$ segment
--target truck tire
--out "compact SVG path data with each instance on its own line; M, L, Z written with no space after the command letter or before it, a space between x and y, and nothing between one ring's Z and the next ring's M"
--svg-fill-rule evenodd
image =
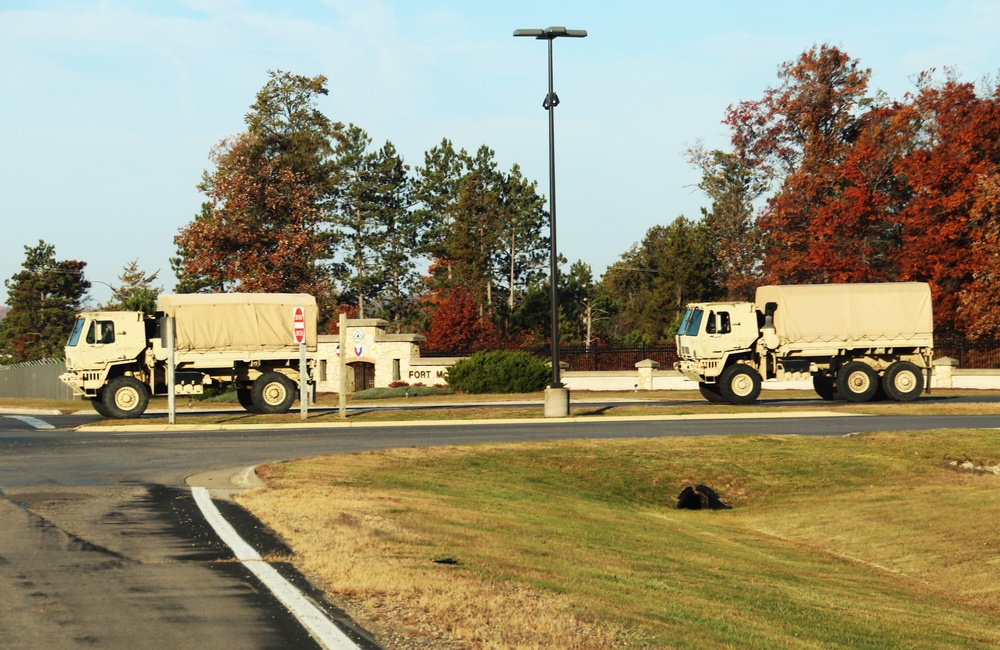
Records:
M836 386L839 393L848 401L857 403L870 401L876 394L879 388L879 376L872 367L864 363L857 361L852 361L841 367L837 374Z
M922 393L923 385L923 374L920 368L911 362L907 361L898 361L891 364L884 373L881 381L882 389L891 400L903 402L911 401Z
M761 377L753 368L741 363L737 363L724 370L720 377L719 387L721 395L725 401L731 404L751 404L758 399L761 389Z
M823 400L830 401L835 400L841 397L837 393L834 380L827 376L822 374L813 374L813 386L815 391Z
M148 404L149 392L145 384L131 376L122 376L111 380L102 392L102 402L110 417L117 419L139 418L144 412Z
M111 418L112 416L110 412L104 405L103 401L103 397L100 393L98 397L90 399L91 404L96 412L103 417L107 418Z
M717 403L725 402L725 401L717 384L708 384L704 382L699 382L699 390L701 394L708 402Z
M256 413L287 413L296 397L296 387L294 382L286 376L274 371L265 373L255 380L251 389L251 401Z
M240 405L249 412L255 412L256 408L253 403L252 396L252 389L249 387L237 387L236 390L237 398Z

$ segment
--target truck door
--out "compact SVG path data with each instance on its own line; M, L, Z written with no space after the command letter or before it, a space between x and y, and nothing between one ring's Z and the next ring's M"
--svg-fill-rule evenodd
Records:
M105 361L117 360L125 358L122 349L122 336L126 333L117 331L114 320L100 319L95 319L90 321L85 338L85 343L92 348L95 354Z
M706 315L705 331L706 335L705 350L709 355L720 354L731 349L731 344L728 340L728 336L731 332L731 319L728 311L717 311L711 310Z

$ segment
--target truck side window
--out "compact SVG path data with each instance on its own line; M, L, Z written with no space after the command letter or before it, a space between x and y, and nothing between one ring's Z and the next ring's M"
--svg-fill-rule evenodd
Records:
M114 325L112 321L93 321L88 331L85 341L89 344L106 344L113 343L115 339L114 329Z
M113 343L115 339L114 329L114 325L112 321L101 321L99 322L101 329L101 343L106 344Z
M727 334L731 332L731 327L730 316L728 312L718 312L718 319L717 328L719 334Z
M710 312L706 324L706 334L726 334L731 332L731 328L730 315L726 312Z

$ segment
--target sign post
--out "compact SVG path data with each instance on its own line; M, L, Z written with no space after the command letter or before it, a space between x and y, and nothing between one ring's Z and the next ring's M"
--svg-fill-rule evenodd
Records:
M347 379L346 349L347 351L346 317L346 313L340 313L338 318L339 344L339 360L338 358L339 369L338 373L339 381L338 393L339 395L339 416L346 419L346 401Z
M168 391L168 423L172 425L176 422L175 374L175 318L172 316L166 316L164 325L165 331L164 335L167 341L168 352L166 379Z
M294 342L299 344L299 388L300 416L303 421L308 418L308 383L307 381L308 373L306 353L306 339L305 310L301 307L295 307L293 310L293 330Z

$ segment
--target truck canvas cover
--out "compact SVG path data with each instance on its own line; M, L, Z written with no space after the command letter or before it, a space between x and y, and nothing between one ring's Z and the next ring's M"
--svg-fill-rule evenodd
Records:
M234 293L230 294L162 294L157 299L157 311L175 318L175 349L179 351L275 351L285 349L291 351L299 349L294 337L294 319L295 307L304 309L307 350L315 352L317 342L317 309L314 297L307 294L270 294Z
M758 309L763 313L767 303L777 303L774 321L776 334L785 343L835 341L871 342L880 344L933 346L933 319L930 287L925 283L892 283L764 286L757 289L755 302Z

